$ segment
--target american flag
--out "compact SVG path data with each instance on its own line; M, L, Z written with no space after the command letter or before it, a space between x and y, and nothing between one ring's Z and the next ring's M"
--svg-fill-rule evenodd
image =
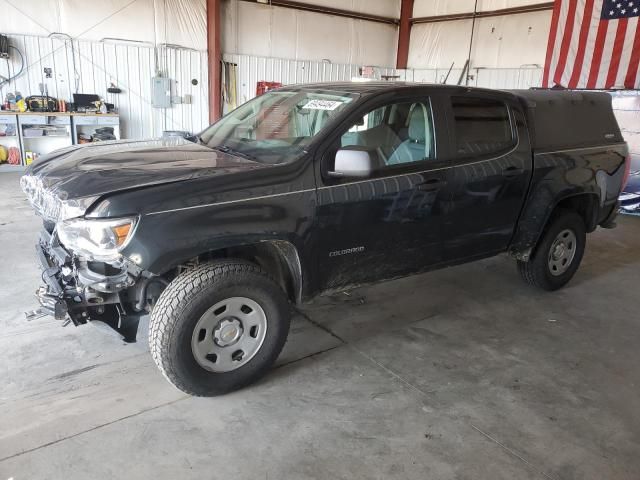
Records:
M568 88L605 89L623 87L629 89L640 88L639 66L640 62L640 29L638 23L640 12L640 0L555 0L547 50L543 78L543 87L552 87L556 85Z

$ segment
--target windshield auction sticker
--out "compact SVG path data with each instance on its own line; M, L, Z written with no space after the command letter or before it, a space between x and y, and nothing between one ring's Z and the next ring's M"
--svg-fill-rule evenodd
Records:
M339 101L326 100L312 99L307 102L302 108L304 109L323 110L327 110L332 111L334 110L343 104L343 102Z

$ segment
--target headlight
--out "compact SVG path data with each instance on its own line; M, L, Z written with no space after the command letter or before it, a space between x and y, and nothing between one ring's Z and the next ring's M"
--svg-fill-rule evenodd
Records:
M65 221L58 223L57 230L60 242L71 251L90 260L101 261L112 261L118 259L120 251L125 247L132 235L136 225L136 218L102 219L86 219L80 218Z

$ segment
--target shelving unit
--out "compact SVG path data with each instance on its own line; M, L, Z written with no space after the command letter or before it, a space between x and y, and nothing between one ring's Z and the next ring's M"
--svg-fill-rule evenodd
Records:
M19 150L20 164L23 165L23 157L21 149L21 144L19 135L19 131L17 123L17 118L15 114L8 114L0 113L0 145L8 151L13 148L17 148ZM3 166L11 167L14 165L8 166L4 162Z
M72 115L73 135L74 144L80 144L79 135L83 135L90 136L94 134L97 129L104 127L113 127L116 139L120 140L120 124L118 114L84 114L80 113Z
M112 127L115 138L120 140L120 121L118 113L108 114L98 114L51 112L26 112L22 113L1 111L0 116L0 145L4 146L7 150L13 147L19 149L20 165L25 167L30 152L42 155L49 153L57 149L79 144L79 135L91 136L96 133L97 129L104 127ZM3 165L4 169L11 167Z
M71 128L71 114L67 113L34 113L29 112L25 113L17 114L20 135L23 164L27 165L31 153L36 154L37 156L49 153L55 150L69 146L73 144Z

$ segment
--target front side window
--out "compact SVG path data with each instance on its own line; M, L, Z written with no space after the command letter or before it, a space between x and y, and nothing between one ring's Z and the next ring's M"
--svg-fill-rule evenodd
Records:
M455 96L451 98L455 127L456 148L458 157L478 156L498 153L512 147L514 142L509 114L506 104L498 100Z
M287 163L299 157L315 136L358 98L357 94L328 91L294 90L296 91L275 91L269 92L241 106L204 131L200 136L200 141L211 148L216 148L243 156L264 163L274 164Z
M429 99L424 98L418 101L389 104L375 109L367 113L353 125L342 136L340 140L340 149L363 149L368 151L373 160L373 172L397 165L410 164L435 158L435 148L433 120Z

